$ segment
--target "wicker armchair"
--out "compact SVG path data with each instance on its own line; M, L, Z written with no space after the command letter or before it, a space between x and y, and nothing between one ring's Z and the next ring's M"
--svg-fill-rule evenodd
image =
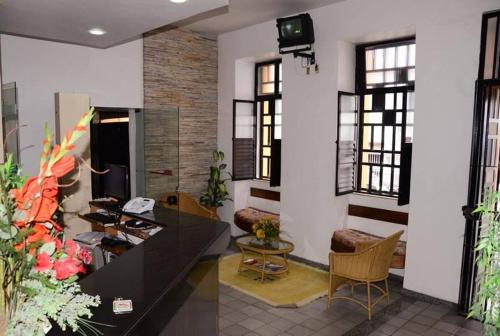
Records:
M372 245L356 245L356 251L352 253L343 253L331 252L329 256L330 264L329 287L327 306L329 307L331 303L334 299L343 299L352 301L357 303L368 310L368 317L371 321L372 313L372 308L385 297L389 303L389 290L387 281L389 268L395 248L403 231L400 231ZM367 285L368 299L366 304L354 298L354 285ZM351 285L351 297L333 296L338 287L346 282ZM371 288L372 287L380 291L383 294L372 303ZM385 283L385 290L374 283L382 281Z

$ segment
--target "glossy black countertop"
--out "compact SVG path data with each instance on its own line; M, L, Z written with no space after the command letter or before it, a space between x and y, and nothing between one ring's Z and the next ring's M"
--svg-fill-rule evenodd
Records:
M229 241L229 224L168 209L156 205L152 212L139 215L124 213L128 216L154 223L164 228L151 237L80 281L82 291L91 295L99 295L102 302L100 306L92 310L94 314L91 321L116 325L112 328L97 326L106 335L126 335L154 308L157 302L177 285L202 258L215 258L225 250ZM133 313L117 315L112 312L112 302L117 297L133 300ZM48 335L59 335L64 334L57 330L52 330ZM89 204L103 208L108 208L94 201ZM108 210L114 211L113 207Z

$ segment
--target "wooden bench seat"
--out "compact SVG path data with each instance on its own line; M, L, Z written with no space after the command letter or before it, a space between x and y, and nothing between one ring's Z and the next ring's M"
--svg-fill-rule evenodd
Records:
M359 246L366 246L378 242L384 238L361 231L352 229L342 229L334 232L334 233L331 239L331 250L335 252L355 252L358 245ZM390 268L394 268L403 269L405 266L406 242L402 241L399 241L393 256Z

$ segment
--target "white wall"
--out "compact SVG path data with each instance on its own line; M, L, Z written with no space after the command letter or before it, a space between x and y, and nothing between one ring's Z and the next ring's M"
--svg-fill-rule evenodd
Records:
M18 89L19 113L20 124L27 124L20 132L21 161L27 174L36 174L43 133L43 125L47 122L50 128L54 130L54 92L88 93L91 99L91 105L111 107L128 107L139 108L143 106L143 60L142 39L137 40L108 49L98 49L73 45L5 35L1 35L2 53L3 83L16 81Z
M281 209L282 225L296 245L295 255L326 264L332 231L347 224L346 211L350 196L334 197L334 182L337 91L349 87L339 69L344 63L346 45L417 34L417 54L415 140L413 156L411 202L410 207L399 211L409 211L407 263L404 286L409 289L454 302L458 301L458 294L464 222L459 208L466 201L474 86L478 65L481 13L500 7L497 0L377 0L350 0L311 11L315 26L317 59L320 65L320 73L308 76L297 70L292 55L283 57L283 76L284 80ZM227 162L231 163L232 100L235 96L235 66L237 60L269 54L277 50L275 22L271 21L219 36L219 108L218 147L228 154ZM232 222L235 204L229 203L219 212L223 219ZM394 232L400 228L395 224Z

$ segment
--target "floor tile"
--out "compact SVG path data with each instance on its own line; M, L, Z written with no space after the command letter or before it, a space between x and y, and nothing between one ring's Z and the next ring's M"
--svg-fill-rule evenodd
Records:
M293 336L309 336L314 333L313 332L312 330L305 327L301 325L297 325L286 331L289 334Z
M250 318L244 320L238 323L240 325L252 331L257 329L265 325L266 324L256 319L250 317Z

